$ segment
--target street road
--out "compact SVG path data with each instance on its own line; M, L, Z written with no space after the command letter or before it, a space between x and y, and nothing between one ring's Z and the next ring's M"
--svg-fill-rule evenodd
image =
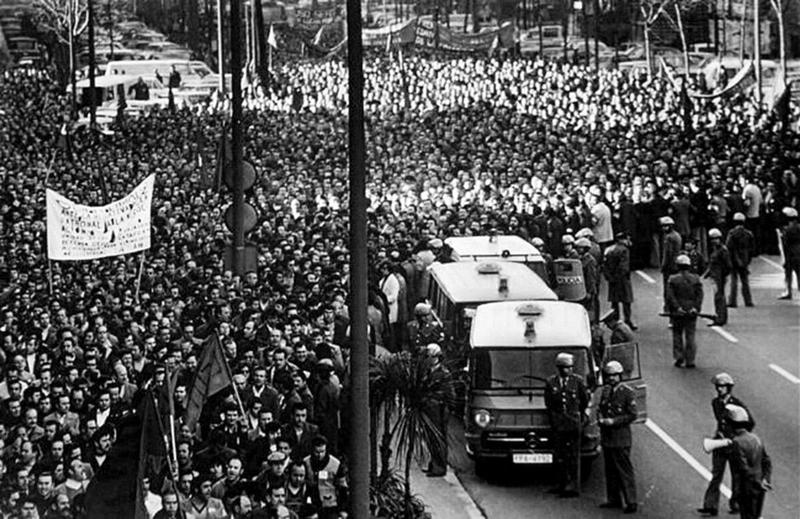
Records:
M702 505L711 457L702 450L702 438L712 436L715 427L710 402L715 393L710 378L721 370L730 373L737 382L733 392L749 406L757 422L755 432L762 438L773 461L773 491L767 495L764 519L791 519L800 517L800 377L800 300L780 301L775 299L783 290L783 274L775 257L754 259L751 268L755 307L730 309L729 324L720 330L707 327L705 321L699 319L697 368L692 370L674 368L671 350L671 334L665 318L657 316L662 306L661 276L653 269L634 275L634 320L640 327L638 331L643 374L648 386L648 410L650 423L634 426L633 462L637 475L640 510L636 517L677 519L700 516L694 510ZM598 459L580 498L562 499L545 492L553 484L547 472L515 467L502 468L488 481L478 478L464 450L461 423L453 418L450 427L450 463L467 490L489 519L620 517L620 511L598 509L597 505L606 500L602 459ZM713 298L710 285L706 284L703 312L713 313ZM727 500L724 496L720 505L720 516L735 517L727 515ZM726 472L725 485L730 488L730 475Z

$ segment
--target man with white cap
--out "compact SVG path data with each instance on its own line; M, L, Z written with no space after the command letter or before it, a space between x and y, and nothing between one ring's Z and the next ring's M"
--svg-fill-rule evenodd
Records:
M766 491L772 488L771 479L772 467L771 460L765 449L763 442L758 436L749 431L750 423L749 413L744 408L731 404L726 405L727 417L733 431L730 447L731 451L730 456L731 469L738 481L738 500L740 519L760 519Z
M557 373L547 379L544 398L554 435L555 461L558 467L558 485L549 491L564 497L578 497L578 466L580 454L580 431L586 419L590 397L583 378L573 373L574 365L574 355L562 351L555 358Z
M702 277L709 278L713 281L714 295L715 320L708 326L724 326L727 322L728 316L725 298L725 287L728 276L732 270L732 266L729 252L726 246L722 242L722 233L719 229L713 228L708 231L709 243L709 259L706 271Z
M677 271L676 264L676 259L682 248L682 240L679 233L674 228L674 220L668 216L664 216L659 219L663 234L661 252L660 268L662 275L664 300L666 301L666 293L669 277Z
M787 222L783 228L781 234L781 240L784 258L784 263L786 290L787 291L778 298L788 300L792 298L792 293L793 273L797 278L798 288L800 291L800 224L798 224L798 211L792 207L785 207L782 212Z
M673 343L673 354L675 367L682 367L685 363L687 368L695 368L696 345L695 338L697 316L702 307L703 295L702 282L698 276L690 271L691 261L688 256L681 254L675 259L679 272L670 276L667 283L666 304L667 313L671 315Z
M745 214L738 212L733 215L734 227L727 233L726 246L729 252L732 265L731 286L728 301L728 306L733 308L737 307L738 291L738 281L741 280L742 288L742 295L746 306L750 308L753 304L749 283L749 272L748 267L755 250L755 241L753 233L745 228Z

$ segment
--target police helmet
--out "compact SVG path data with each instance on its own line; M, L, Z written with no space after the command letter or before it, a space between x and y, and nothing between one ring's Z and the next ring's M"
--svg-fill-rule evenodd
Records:
M679 254L676 258L675 262L677 266L684 266L686 267L691 266L691 261L688 255L683 254Z
M531 241L532 245L533 245L538 248L540 248L544 247L545 243L542 239L538 237L534 237Z
M415 305L414 310L414 315L419 316L430 315L432 310L430 305L426 303L420 302Z
M582 228L574 235L578 238L585 238L594 237L594 234L592 230L588 228Z
M713 228L709 230L708 235L710 239L721 239L722 237L722 233L719 229L715 228Z
M668 216L664 216L659 219L660 225L663 226L671 226L675 224L674 220L670 217Z
M562 244L566 245L567 244L574 244L575 240L573 236L568 234L566 234L562 236L561 240Z
M592 245L590 241L586 238L579 238L579 239L575 241L575 247L578 248L591 248Z
M561 352L557 355L555 361L555 365L558 367L574 367L574 356L568 353Z
M613 360L607 363L604 368L604 373L607 375L618 375L623 373L623 367L620 362Z
M723 372L716 375L712 378L712 383L716 386L734 386L734 379L727 373Z
M442 355L442 351L440 346L435 343L431 343L426 346L426 351L429 356L438 356Z
M787 218L797 218L798 216L798 212L795 208L791 207L784 207L782 210L783 215Z
M746 219L744 214L740 212L738 212L733 215L733 221L738 222L744 222Z

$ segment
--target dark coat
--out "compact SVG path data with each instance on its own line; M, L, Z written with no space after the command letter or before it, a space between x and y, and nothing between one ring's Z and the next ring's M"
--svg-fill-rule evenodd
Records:
M630 424L637 418L637 411L634 391L624 383L619 383L613 388L609 386L604 386L602 392L598 409L598 418L607 418L612 420L612 425L601 425L601 443L603 447L630 447L632 443Z
M548 379L545 390L545 404L549 414L552 427L557 431L573 431L578 429L589 402L589 393L582 378L573 374L566 377L566 383L562 385L560 375L553 375Z
M720 281L727 277L730 273L732 268L731 259L727 247L721 244L710 252L708 265L706 273L706 277L709 277L716 281Z
M677 271L675 261L682 247L682 240L677 231L673 230L663 236L663 240L661 262L660 269L662 273L673 273Z
M624 244L616 243L606 249L604 263L603 267L605 276L609 283L608 294L608 300L613 303L629 303L633 301L632 285L630 278L630 253L628 249Z
M753 233L748 230L742 225L739 225L730 230L727 237L726 246L730 255L730 259L733 267L737 269L746 269L750 263L754 249L754 238Z
M701 311L703 298L703 290L702 283L699 276L688 271L682 271L671 276L668 281L666 297L667 309L669 313L687 313L692 310L699 312Z

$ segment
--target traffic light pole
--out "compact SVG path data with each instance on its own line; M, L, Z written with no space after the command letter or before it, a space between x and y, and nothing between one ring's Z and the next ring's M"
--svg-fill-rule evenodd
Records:
M96 129L96 101L95 78L95 68L96 64L95 55L94 18L94 0L88 0L87 9L88 7L88 35L89 57L89 80L90 128L94 132Z
M363 94L364 88L361 0L347 0L347 38L349 79L348 118L349 142L348 148L349 166L350 271L351 365L351 424L350 431L351 509L350 518L365 519L369 517L370 459L370 419L368 381L369 358L367 326L367 217L364 106Z
M231 47L232 99L232 113L231 128L232 132L233 204L233 272L237 275L244 275L245 266L244 219L244 182L243 175L242 104L241 80L242 76L241 53L241 33L240 0L231 0L230 5Z

